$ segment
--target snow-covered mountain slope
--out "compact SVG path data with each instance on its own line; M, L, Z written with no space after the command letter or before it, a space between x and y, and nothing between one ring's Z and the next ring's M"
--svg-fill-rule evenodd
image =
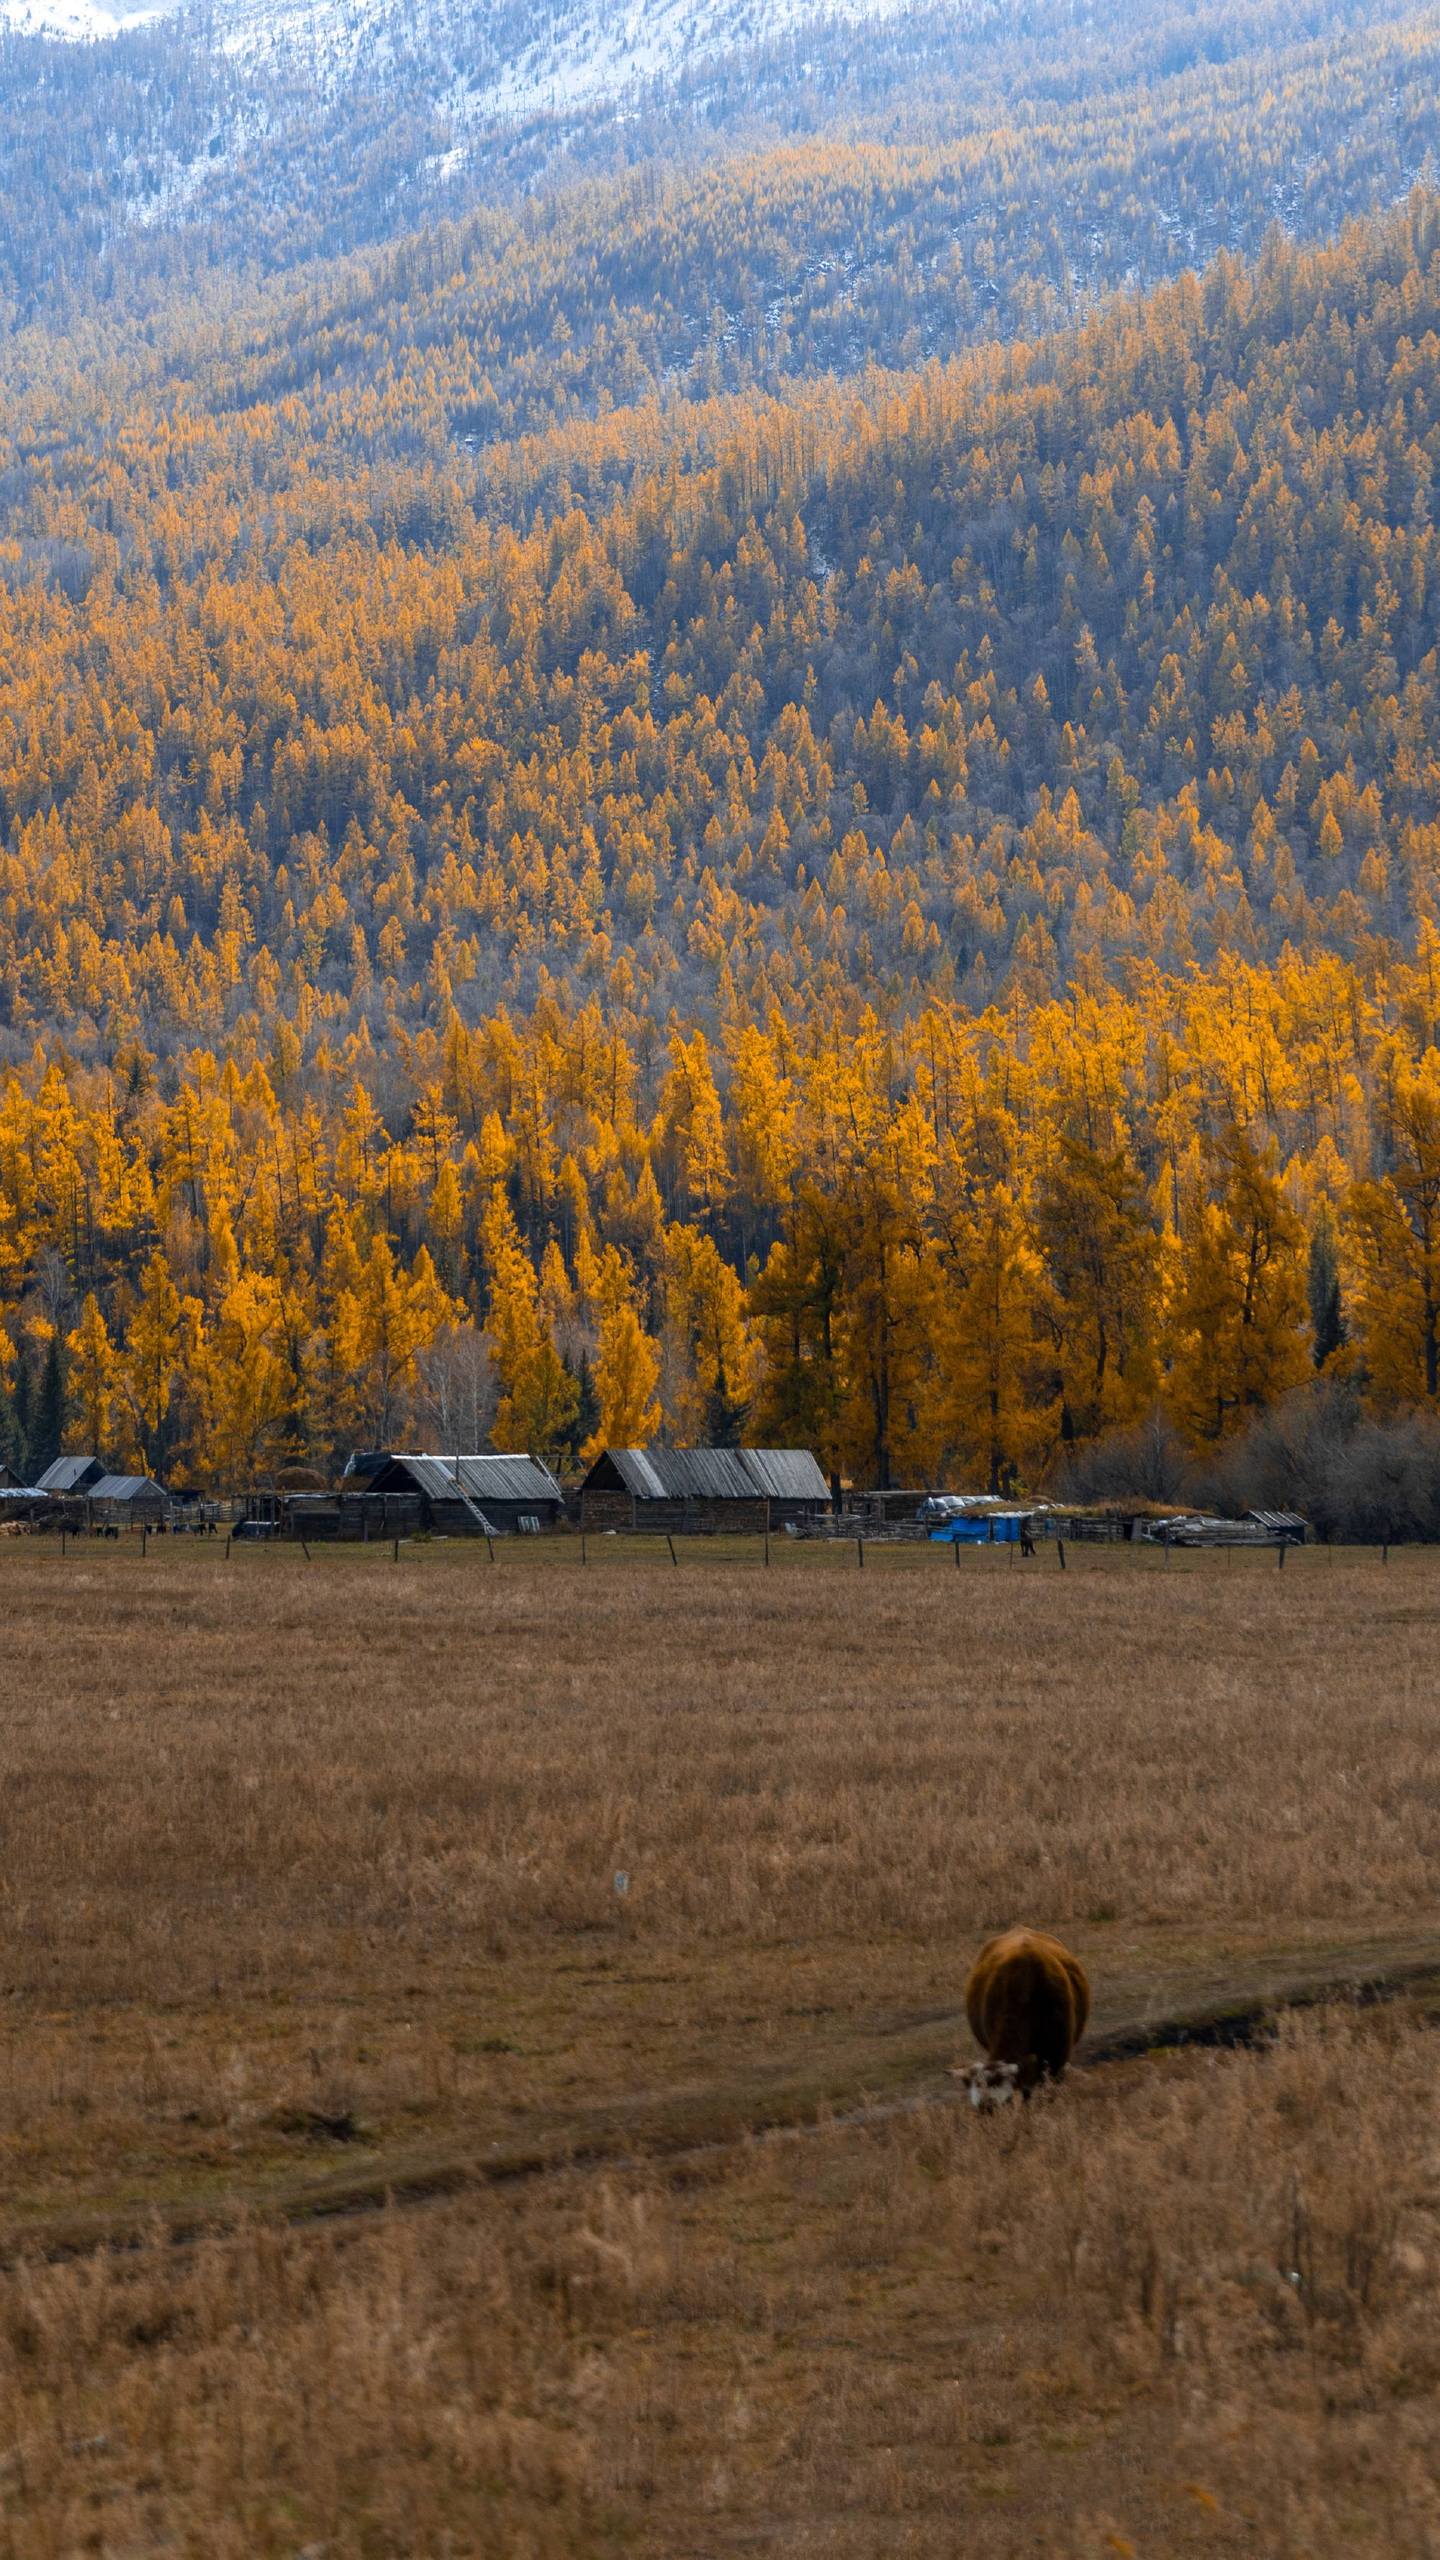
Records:
M397 6L397 0L220 0L205 11L231 58L291 56L325 81L392 54L445 50L461 65L465 108L471 117L509 119L590 106L681 76L729 54L793 36L809 27L842 27L897 16L909 0L558 0L430 0L429 7ZM98 40L168 14L183 20L194 12L195 0L153 0L138 9L108 0L0 0L0 26L76 40Z
M483 267L513 230L518 276L498 287L495 360L463 427L473 437L552 410L535 390L548 371L577 406L617 387L587 370L617 311L646 313L619 383L630 400L684 383L785 378L797 355L842 373L865 361L908 362L991 325L1034 330L1102 290L1251 239L1210 196L1210 168L1190 177L1195 118L1220 80L1232 123L1275 125L1267 216L1302 223L1304 172L1319 166L1291 99L1344 79L1354 156L1324 218L1391 199L1434 168L1440 0L0 0L0 345L15 322L120 305L143 311L203 279L272 278L409 238L420 245L478 223L452 252ZM1027 216L1007 177L1016 134L1038 121L1056 140L1077 117L1075 176L1060 232L1036 237L1013 308L994 277L992 235ZM573 250L598 299L576 303L558 365L549 346L560 267ZM1165 138L1120 223L1109 168L1130 162L1152 128ZM1099 188L1079 236L1073 198ZM904 272L888 273L890 239L906 243ZM41 20L87 42L46 41Z
M913 93L920 60L956 61L981 30L991 37L1034 0L0 0L0 333L12 292L22 313L79 289L118 251L120 276L152 270L192 259L273 270L295 259L326 258L481 205L514 202L558 173L567 182L648 162L661 170L725 148L730 135L814 131L836 116L859 116L898 88ZM1046 0L1069 11L1094 0Z
M387 65L429 58L455 76L439 84L435 99L468 126L600 110L674 84L732 56L796 38L812 27L818 40L861 23L896 18L912 0L480 0L427 0L418 10L411 0L221 0L213 15L225 50L237 64L296 62L323 88L332 89L365 72L383 75ZM31 0L32 5L72 6L72 0Z
M0 0L0 26L18 33L61 38L68 41L97 41L115 37L121 31L147 23L161 11L153 6L129 11L120 6L113 9L100 4L102 0Z
M511 62L479 105L501 115L554 111L622 95L637 84L664 81L725 54L792 35L819 21L843 24L894 16L905 0L771 0L643 0L641 5L610 6L609 0L580 0L580 4L549 18L545 29Z

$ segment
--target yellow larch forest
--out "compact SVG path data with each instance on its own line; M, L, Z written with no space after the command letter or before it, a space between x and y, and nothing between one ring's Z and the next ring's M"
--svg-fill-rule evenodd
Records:
M653 1434L802 1442L855 1482L1039 1483L1079 1447L1162 1413L1191 1449L1215 1448L1316 1371L1348 1379L1376 1413L1440 1404L1440 719L1433 486L1440 455L1440 201L1425 194L1322 251L1282 244L1106 310L1081 329L871 381L713 403L708 425L620 471L614 418L527 446L530 497L509 513L467 499L441 448L442 372L403 374L411 456L397 458L393 371L352 387L326 431L304 386L241 389L218 355L160 394L16 386L3 418L11 503L0 558L0 1292L10 1443L22 1462L52 1433L165 1475L226 1487L408 1433L527 1446L563 1458Z

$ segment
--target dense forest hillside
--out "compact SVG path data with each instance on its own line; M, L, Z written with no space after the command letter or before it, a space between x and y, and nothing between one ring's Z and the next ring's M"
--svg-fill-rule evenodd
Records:
M587 1437L740 1428L809 1439L853 1473L1035 1475L1074 1442L1166 1406L1194 1444L1220 1440L1323 1360L1359 1372L1377 1403L1434 1399L1440 1327L1436 545L1431 488L1440 452L1440 202L1418 194L1404 214L1317 252L1282 246L1102 314L1076 335L716 415L712 440L522 527L486 518L439 469L363 455L364 420L327 441L294 396L236 415L212 395L103 425L90 456L17 457L17 540L0 646L0 992L14 1068L0 1101L1 1247L25 1430L35 1433L48 1343L62 1345L76 1433L224 1477L393 1431L412 1407L492 1413L501 1437L564 1451Z
M97 44L0 29L0 327L89 316L128 341L177 295L204 289L208 311L300 269L331 307L366 302L368 280L312 272L351 252L459 223L434 280L467 273L504 346L512 261L523 357L525 312L558 303L575 337L618 324L626 365L613 382L598 364L590 400L668 389L697 362L725 382L819 362L899 361L1072 316L1097 292L1151 282L1224 249L1252 253L1269 223L1320 237L1432 175L1440 10L1386 0L854 0L839 10L687 0L698 43L682 60L658 36L677 13L440 0L331 0L331 6L227 8L194 3ZM589 33L592 63L635 76L619 89L573 76ZM567 366L549 397L561 406L576 384ZM572 74L550 104L549 62Z
M1377 1417L1440 1404L1440 560L1440 200L1431 189L1440 14L1331 0L1091 11L983 5L767 22L710 9L717 49L681 74L533 112L516 69L584 31L518 4L502 49L435 218L358 149L367 79L395 144L468 23L422 12L404 59L338 11L334 57L282 72L298 19L180 17L92 48L0 37L0 114L41 103L8 159L10 295L0 406L0 1362L11 1462L32 1473L60 1438L228 1483L408 1431L577 1454L600 1435L801 1438L857 1480L1037 1481L1142 1426L1214 1465L1306 1379ZM156 220L115 191L155 114L214 144L215 187L172 186L179 128L155 141ZM96 141L88 193L66 155L90 117ZM233 140L267 80L279 86L244 151Z
M1420 196L1404 218L1320 254L1281 250L1112 312L1071 340L1014 346L898 383L721 414L713 460L671 460L592 510L572 503L519 532L481 516L442 474L337 456L294 399L231 420L182 409L114 439L72 496L31 463L31 532L16 539L0 691L0 816L10 835L0 969L11 1041L42 1016L82 1046L126 974L137 1033L177 1034L195 1019L185 987L238 900L260 964L345 992L357 928L407 1014L434 1015L427 973L438 938L478 935L460 973L474 1004L528 998L537 969L582 984L598 939L637 974L648 1005L713 1013L722 969L843 996L1050 992L1085 954L1182 964L1314 938L1346 953L1409 929L1426 883L1434 786L1436 204ZM321 949L308 950L303 890L331 915ZM372 938L391 909L407 953ZM56 935L80 936L67 971Z

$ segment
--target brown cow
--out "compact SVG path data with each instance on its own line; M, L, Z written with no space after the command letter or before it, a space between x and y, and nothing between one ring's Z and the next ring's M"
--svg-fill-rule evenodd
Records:
M956 2076L966 2079L972 2104L978 2108L1004 2104L1018 2091L1027 2100L1038 2083L1061 2078L1089 2019L1090 1987L1083 1966L1057 1939L1018 1926L990 1940L982 1949L968 1977L965 1999L968 2022L986 2057L982 2063L956 2067Z

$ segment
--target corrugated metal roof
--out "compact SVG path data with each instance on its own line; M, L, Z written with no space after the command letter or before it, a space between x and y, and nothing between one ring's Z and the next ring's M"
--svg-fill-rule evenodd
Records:
M1268 1535L1256 1519L1237 1520L1215 1515L1179 1514L1166 1518L1152 1518L1137 1522L1137 1534L1152 1541L1183 1545L1213 1545L1264 1544Z
M522 1453L484 1453L454 1456L440 1454L395 1452L390 1463L403 1467L430 1500L455 1499L458 1486L472 1502L559 1503L563 1498L559 1484L544 1462Z
M628 1491L642 1499L753 1499L766 1496L779 1500L828 1502L830 1491L811 1451L664 1447L656 1445L646 1449L611 1449L605 1452Z
M165 1497L163 1490L154 1480L134 1475L105 1475L86 1490L87 1498L96 1501L129 1501L148 1493L163 1501Z
M831 1489L812 1452L804 1449L745 1449L738 1453L761 1491L778 1499L829 1501Z
M37 1489L47 1492L68 1493L76 1490L86 1471L96 1468L99 1462L92 1454L72 1454L59 1456L41 1475Z

